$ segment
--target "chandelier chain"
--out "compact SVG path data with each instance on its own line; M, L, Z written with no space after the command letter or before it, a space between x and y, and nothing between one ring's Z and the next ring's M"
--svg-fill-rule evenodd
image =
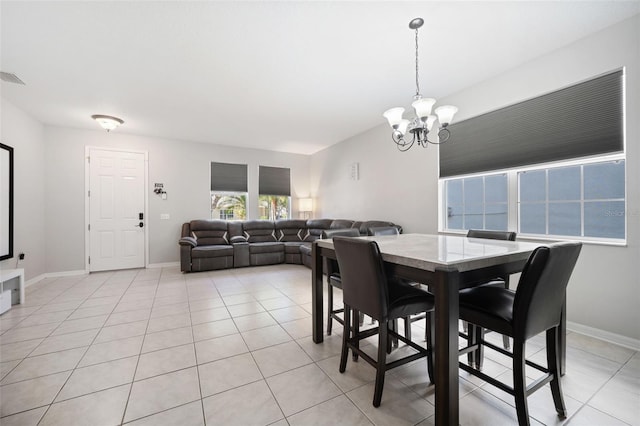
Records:
M415 34L415 43L416 69L416 97L420 97L419 78L419 60L418 39L418 30L416 27Z

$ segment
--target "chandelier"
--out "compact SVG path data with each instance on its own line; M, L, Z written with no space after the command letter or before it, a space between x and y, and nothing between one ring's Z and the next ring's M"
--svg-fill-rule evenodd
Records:
M388 121L393 130L392 138L400 151L407 151L415 144L426 148L428 144L440 144L446 142L450 136L449 125L458 109L454 106L441 106L435 109L435 115L430 114L436 101L432 98L423 98L420 93L419 80L418 31L425 21L421 18L414 18L409 24L409 28L415 30L415 42L416 92L412 106L415 112L415 118L408 120L403 118L404 108L396 107L385 111L383 115ZM428 136L437 119L439 123L436 139L429 139ZM408 133L412 134L409 141L408 137Z

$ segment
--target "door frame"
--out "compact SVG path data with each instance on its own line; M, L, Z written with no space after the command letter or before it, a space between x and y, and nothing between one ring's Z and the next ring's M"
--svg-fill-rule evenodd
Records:
M85 273L89 275L90 271L89 257L90 255L90 233L89 229L90 217L90 204L89 200L90 180L90 166L89 159L91 150L99 150L124 152L140 154L144 154L144 191L143 189L144 199L145 222L144 231L144 265L145 269L149 267L149 220L148 175L148 151L113 147L104 147L85 145L85 152L84 160L85 168L85 188L84 192L85 206L85 222L84 226L85 238L84 261L85 265Z

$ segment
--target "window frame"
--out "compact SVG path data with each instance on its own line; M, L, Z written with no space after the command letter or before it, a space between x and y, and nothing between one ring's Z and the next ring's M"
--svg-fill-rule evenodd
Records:
M463 175L440 178L438 185L438 226L439 232L453 234L466 234L468 230L450 229L446 228L447 206L446 181L451 180L494 175L507 173L507 199L508 207L507 230L518 232L518 238L536 241L542 241L573 240L591 244L602 245L627 246L628 232L628 166L625 152L552 162L498 170L494 170ZM611 238L597 237L523 233L519 231L520 218L519 181L519 173L527 171L535 171L574 166L582 166L591 164L612 162L613 161L625 161L624 182L624 221L625 225L624 238ZM584 176L581 172L581 201L582 229L584 229ZM546 226L548 232L548 222Z

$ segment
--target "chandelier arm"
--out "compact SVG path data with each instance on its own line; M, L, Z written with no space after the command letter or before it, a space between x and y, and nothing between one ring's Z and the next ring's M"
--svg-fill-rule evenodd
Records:
M405 136L399 136L398 137L397 132L393 132L392 135L392 139L396 145L399 151L404 152L409 150L413 145L415 141L415 136L412 138L410 142L406 142L408 141L403 137Z
M432 141L427 138L429 137L425 137L425 140L431 144L438 145L447 142L450 137L451 133L447 127L443 127L438 130L438 136L439 140L437 141Z

